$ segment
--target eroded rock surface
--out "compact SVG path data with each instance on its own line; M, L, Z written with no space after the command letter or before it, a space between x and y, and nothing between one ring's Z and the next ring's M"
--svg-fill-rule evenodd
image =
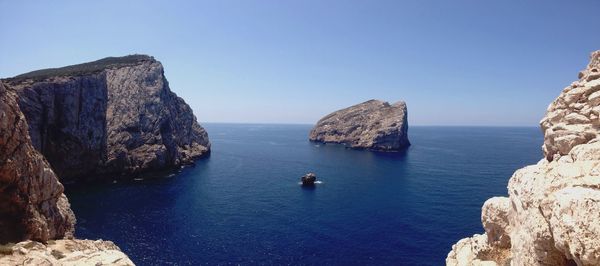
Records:
M15 242L27 239L32 239L40 241L65 237L71 237L74 229L75 219L67 199L63 193L63 187L42 155L32 146L25 117L20 110L15 93L7 88L0 81L0 243Z
M600 90L597 84L600 79L598 68L600 61L600 51L592 53L592 58L588 68L580 73L579 80L563 91L559 97L551 104L545 118L540 122L545 133L544 148L545 157L536 164L515 171L508 184L508 198L495 198L486 202L483 207L482 218L486 234L460 240L452 249L446 261L448 265L473 265L472 261L488 259L490 265L505 264L509 260L511 265L600 265L600 193L600 138L596 135L598 115L596 111L598 103L592 95ZM485 254L502 252L507 246L511 250L506 260L489 259ZM482 243L485 238L486 244L477 244L488 249L487 253L478 252L483 248L464 248L470 243Z
M134 264L115 244L109 241L95 240L66 240L52 240L45 244L33 241L25 241L14 244L0 245L0 265L64 265L118 265L122 266Z
M19 102L29 124L29 131L34 147L44 154L59 177L64 181L75 181L75 178L86 178L136 174L142 172L170 168L188 163L211 152L207 132L199 125L189 106L170 90L161 63L148 56L137 55L128 57L108 58L93 62L62 68L36 71L5 80L18 92Z
M454 245L446 260L446 265L467 266L483 266L506 265L510 265L510 249L494 246L489 243L487 235L481 235L477 234L472 237L463 239Z
M329 143L338 143L347 145L353 148L357 148L384 151L395 151L400 150L410 145L408 138L408 133L407 108L405 102L400 101L391 105L389 103L377 100L372 100L343 109L332 113L319 120L308 136L311 141L315 141Z
M548 160L553 160L555 155L566 155L574 146L585 143L599 136L600 130L600 51L597 51L592 54L590 62L586 69L579 73L579 79L564 89L562 93L549 105L546 115L541 122L541 126L545 136L543 150L545 155Z
M508 214L510 210L510 200L505 197L494 197L487 200L483 205L481 219L488 241L491 245L503 248L510 248L510 238L509 234L510 230L510 225L508 217Z

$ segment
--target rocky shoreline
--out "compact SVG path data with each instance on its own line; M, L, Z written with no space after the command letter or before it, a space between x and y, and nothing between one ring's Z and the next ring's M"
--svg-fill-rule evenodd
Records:
M600 265L600 198L600 137L600 110L598 106L600 95L600 50L592 53L590 62L585 70L579 73L579 79L563 90L556 100L552 102L540 124L544 133L544 158L535 165L531 165L518 170L512 176L508 185L508 197L496 197L486 201L482 208L481 220L486 233L461 240L453 246L446 260L446 265Z

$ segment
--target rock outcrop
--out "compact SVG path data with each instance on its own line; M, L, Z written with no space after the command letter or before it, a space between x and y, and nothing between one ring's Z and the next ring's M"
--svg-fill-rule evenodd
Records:
M134 264L115 244L109 241L95 240L75 240L66 239L62 240L52 240L45 244L33 241L25 241L14 244L0 245L0 265L59 265L64 266L73 265L112 265L125 266Z
M16 93L0 82L0 265L133 265L129 258L116 247L112 242L68 239L73 237L75 217L63 192L63 187L45 159L32 145L25 117L19 107Z
M0 81L0 243L13 242L29 239L41 241L72 236L74 228L75 219L67 199L63 193L63 187L42 155L34 149L31 143L25 118L19 108L16 94L8 89Z
M543 148L544 153L547 159L551 161L555 155L566 155L574 146L588 142L593 139L597 138L600 132L600 51L597 51L591 55L591 60L587 68L579 73L579 80L574 82L569 86L565 88L558 98L553 101L548 108L546 115L541 122L541 126L545 136Z
M316 175L313 173L307 173L301 177L301 182L303 186L314 186L316 181Z
M320 119L310 133L309 138L312 141L328 143L338 143L347 145L353 148L366 149L382 151L398 151L410 145L407 134L408 129L407 112L407 108L405 102L401 101L390 105L389 103L377 100L370 100L363 103L346 108L332 113Z
M545 157L536 164L517 170L510 179L508 186L509 197L498 197L487 201L484 205L482 213L482 220L486 233L461 240L453 246L446 260L447 265L475 265L484 263L491 265L600 265L600 192L600 138L598 138L598 103L594 94L600 91L598 69L600 62L600 50L592 54L591 61L586 70L581 72L578 80L565 89L549 107L546 115L541 122L545 137L543 148Z
M206 131L199 125L189 106L170 89L164 74L162 65L152 57L141 55L107 58L93 62L61 68L36 71L5 80L19 94L19 103L29 125L29 131L34 147L43 154L62 181L70 182L78 179L122 175L128 176L147 171L166 169L188 163L210 152L210 145Z

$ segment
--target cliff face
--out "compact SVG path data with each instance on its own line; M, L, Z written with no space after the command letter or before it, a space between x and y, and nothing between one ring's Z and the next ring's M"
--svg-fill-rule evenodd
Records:
M206 155L210 152L210 145L206 131L199 125L189 106L180 98L170 91L161 63L148 56L128 56L116 58L108 58L93 62L61 68L36 71L5 80L17 91L21 108L26 116L32 141L35 148L45 155L62 181L70 181L83 177L88 178L112 175L129 175L151 170L158 170L173 167L192 162L196 158Z
M29 137L26 120L19 108L17 101L17 96L0 82L0 243L15 242L27 239L31 239L39 241L72 236L74 228L75 219L67 199L63 193L63 187L42 155L37 152L32 145Z
M408 128L407 115L407 108L405 103L401 101L391 105L386 102L375 100L371 100L366 102L343 109L332 113L319 120L308 136L311 141L315 141L329 143L339 143L347 145L353 148L370 149L384 151L397 151L410 145L407 135Z
M127 256L112 242L71 239L74 231L75 217L63 192L63 187L45 159L33 146L29 136L28 127L24 114L20 110L16 93L0 81L0 265L134 265Z
M541 123L545 136L543 148L545 157L536 164L517 170L510 179L508 186L509 197L498 197L487 200L482 209L482 220L485 234L463 239L453 246L446 260L448 265L479 265L483 264L540 265L600 265L600 193L600 141L598 137L598 97L597 93L600 89L600 76L598 72L600 61L600 51L592 53L590 65L580 73L579 80L567 87L551 105Z

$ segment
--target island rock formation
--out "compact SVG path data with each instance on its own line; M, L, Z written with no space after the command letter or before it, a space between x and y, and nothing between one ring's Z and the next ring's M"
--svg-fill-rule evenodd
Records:
M405 102L401 101L390 105L389 103L377 100L370 100L365 102L334 112L320 119L310 133L308 138L312 141L327 143L337 143L347 145L353 148L374 150L381 151L398 151L410 145L407 134L408 129L407 112L407 107Z
M314 186L316 181L316 174L312 173L307 173L301 177L301 182L303 186Z
M580 73L579 80L568 86L548 108L546 115L540 123L545 137L543 147L545 157L535 165L531 165L518 170L512 176L508 185L508 197L494 197L483 204L481 220L486 233L461 240L453 246L446 260L447 265L600 265L600 192L600 129L599 125L600 81L600 50L591 55L591 61L585 70Z
M189 106L170 89L160 62L149 56L141 55L133 55L122 57L111 57L92 62L60 68L35 71L3 80L17 92L21 109L26 117L33 146L46 157L53 169L63 182L75 181L75 179L125 175L130 176L137 173L170 168L190 163L197 158L209 154L210 146L207 133L198 123Z
M0 82L0 265L101 265L105 264L134 265L112 242L71 239L74 231L75 217L63 192L63 187L45 159L33 146L29 135L27 122L19 107L16 93Z

